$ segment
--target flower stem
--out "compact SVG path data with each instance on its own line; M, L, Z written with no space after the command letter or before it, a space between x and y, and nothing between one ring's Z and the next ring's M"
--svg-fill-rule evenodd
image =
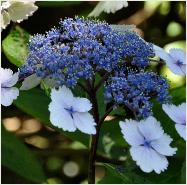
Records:
M88 175L88 183L90 184L94 184L95 182L95 166L96 156L97 148L99 140L100 129L103 122L106 117L113 109L113 107L110 107L106 112L103 117L99 118L98 104L96 94L97 90L95 90L93 85L89 84L87 84L89 88L91 88L92 89L89 94L91 102L92 102L93 108L93 114L95 121L97 125L96 126L96 134L92 136L91 146L89 154L89 158Z
M97 147L99 139L99 128L98 130L99 126L97 129L96 135L93 135L92 138L91 147L89 155L89 159L88 174L88 183L91 184L95 184L95 167L96 155Z
M93 114L95 121L97 125L96 126L96 134L92 136L91 147L89 154L89 158L88 175L88 183L90 184L94 184L95 182L95 167L96 155L97 147L99 139L100 124L99 123L99 117L98 104L96 96L96 91L94 91L94 89L90 86L92 85L88 86L92 89L91 93L89 94L91 101L93 105Z

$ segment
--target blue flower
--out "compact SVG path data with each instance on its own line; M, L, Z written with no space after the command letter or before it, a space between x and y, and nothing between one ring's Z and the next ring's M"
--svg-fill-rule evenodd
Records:
M179 105L178 106L170 104L164 104L162 107L166 114L176 123L175 126L176 129L179 135L185 140L186 140L186 103L183 103Z
M119 104L123 104L131 110L132 110L137 117L141 118L141 117L145 118L151 115L151 110L152 106L151 99L156 98L160 103L164 103L169 101L168 89L168 85L166 80L163 77L159 76L152 72L143 72L145 71L137 72L131 72L123 70L120 69L115 75L110 77L105 84L105 96L108 101L114 101Z
M138 69L144 69L149 63L149 58L154 56L152 44L147 43L134 32L127 30L123 34L112 29L111 26L104 22L76 17L74 19L68 18L61 20L58 27L50 30L44 35L38 34L32 37L28 45L29 51L28 57L25 65L20 69L20 76L26 77L35 73L39 77L43 79L47 77L55 81L57 87L64 85L68 87L74 87L80 78L87 79L91 79L96 72L106 72L115 73L116 69L122 65Z
M0 75L1 91L1 104L4 106L10 106L13 102L19 95L19 91L17 87L13 87L17 82L18 81L19 71L18 72L13 74L13 71L11 69L7 69L1 68L0 71Z
M52 102L49 104L50 118L51 123L59 128L61 128L66 131L73 132L77 130L75 129L78 129L83 132L89 134L96 134L96 127L95 129L96 124L94 120L92 115L88 112L92 107L92 106L89 100L85 98L78 98L80 97L75 98L72 93L70 89L69 89L64 86L58 89L60 90L52 89L51 96Z
M177 149L170 146L172 139L169 135L165 134L159 122L153 117L149 117L145 120L142 120L139 122L132 120L125 120L125 122L121 121L120 120L120 125L123 136L126 141L131 145L130 152L132 158L141 169L143 171L148 173L154 171L159 174L163 171L167 169L168 165L168 162L166 156L173 156L176 152Z
M178 75L185 76L186 74L186 56L185 52L181 49L177 48L173 48L169 50L169 53L168 53L163 49L158 46L154 45L153 46L154 51L156 55L157 56L158 56L166 62L166 64L172 72Z

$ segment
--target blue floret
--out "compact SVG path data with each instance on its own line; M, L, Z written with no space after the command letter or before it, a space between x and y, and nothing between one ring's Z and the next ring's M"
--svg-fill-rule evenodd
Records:
M114 101L119 104L124 104L135 112L140 117L148 117L151 113L151 109L152 105L150 101L152 97L156 97L158 101L162 103L167 101L168 97L168 86L166 80L152 72L146 72L146 68L149 64L149 58L154 56L153 48L152 44L145 42L139 35L132 31L127 30L123 33L114 30L105 22L77 17L73 18L68 18L61 20L58 27L52 29L45 34L37 34L32 37L28 45L29 53L25 65L20 70L20 76L25 77L35 73L39 77L45 79L46 77L55 81L57 87L64 85L71 88L75 87L79 79L91 79L97 73L103 74L108 73L111 75L105 83L105 96L108 101Z

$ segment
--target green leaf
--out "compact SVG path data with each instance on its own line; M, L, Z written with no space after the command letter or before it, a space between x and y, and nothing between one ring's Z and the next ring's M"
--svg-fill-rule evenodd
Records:
M20 94L17 100L14 101L14 104L23 111L32 116L37 118L45 125L55 129L56 130L62 133L66 136L73 140L74 140L78 141L82 143L86 146L89 146L89 135L84 134L79 131L73 132L66 132L59 128L55 127L50 123L49 116L48 106L50 102L50 98L44 94L44 93L42 90L35 88L28 91L20 91Z
M180 139L180 137L176 131L175 126L175 124L162 109L162 105L155 101L154 100L153 113L154 117L161 122L163 129L164 127L165 132L169 134L175 141L179 139ZM185 87L179 87L181 88L177 88L170 91L170 95L172 96L172 103L174 103L176 105L181 104L179 103L185 102L186 98Z
M113 184L131 184L149 183L152 181L147 180L147 178L146 177L142 177L132 172L125 168L122 169L124 170L120 170L121 166L120 167L116 166L117 167L108 164L104 164L106 170L106 174L104 178L98 182L101 184L108 184L106 183Z
M124 107L119 107L113 110L112 111L109 115L114 116L120 116L125 118L125 114L126 114Z
M120 157L124 157L127 155L127 151L129 150L126 150L128 147L129 146L124 139L122 133L121 135L121 130L119 124L120 119L114 118L116 119L114 119L110 121L106 121L103 123L101 128L99 141L98 148L98 152L102 154L115 159L119 159Z
M23 65L27 56L28 52L27 48L27 44L29 40L29 34L24 30L18 26L15 26L10 32L7 37L3 40L2 45L3 50L6 56L11 63L19 67Z
M35 157L23 143L15 136L11 133L7 132L3 126L2 127L1 131L2 137L2 156L1 160L2 164L3 165L10 169L21 176L33 182L40 183L44 183L46 179L42 168L39 163Z
M170 91L170 95L172 96L172 102L177 105L183 102L185 102L186 98L186 87L178 87L180 88L176 88Z
M117 176L113 173L117 173L115 171L115 169L114 169L108 165L106 163L105 168L106 172L105 170L105 176L97 183L100 184L123 184L123 180L121 179L122 178Z
M109 136L112 140L113 141L114 141L116 145L123 147L124 147L128 146L123 137L121 133L121 128L120 130L119 121L121 120L117 119L114 119L110 121L105 121L102 126L101 131L101 133Z
M181 171L181 183L186 184L186 159L183 163Z
M145 173L138 169L133 172L144 178L148 178L146 179L152 182L150 183L159 184L180 184L181 182L181 178L180 180L181 174L181 167L184 161L180 160L174 156L175 157L167 157L169 165L168 166L167 170L159 174L157 174L154 172L149 173Z

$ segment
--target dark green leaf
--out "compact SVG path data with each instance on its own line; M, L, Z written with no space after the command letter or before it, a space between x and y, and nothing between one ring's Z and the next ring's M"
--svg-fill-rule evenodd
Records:
M167 157L169 164L168 169L163 172L159 174L157 174L154 172L149 173L145 173L138 169L134 171L135 173L144 178L148 178L146 179L152 182L150 183L159 184L180 184L181 178L180 180L181 174L181 170L182 162L184 161L177 159L179 158L173 157Z
M49 116L48 106L50 102L50 98L46 96L42 90L35 88L28 91L20 91L20 94L17 100L15 101L14 102L15 105L23 111L32 116L37 118L45 125L51 127L60 132L71 139L78 141L82 143L87 146L89 145L89 135L84 134L78 131L74 132L66 132L61 129L55 127L50 123Z
M27 56L28 51L27 48L27 44L29 40L29 34L24 30L18 26L15 26L4 40L3 39L2 46L3 50L6 56L12 64L13 64L19 67L25 63L25 60Z
M125 109L122 107L121 107L114 109L110 114L111 116L115 115L116 116L123 116L124 118L125 114Z
M181 183L186 184L186 159L183 163L181 171Z
M178 87L180 88L176 88L170 91L170 95L172 96L172 102L177 105L183 102L185 102L186 98L186 87Z
M111 139L111 140L115 142L115 144L119 146L124 147L128 146L123 137L121 133L121 128L120 130L119 121L121 120L117 119L114 119L110 121L105 121L102 126L101 131L102 134L105 135L109 136Z
M116 167L111 165L105 164L104 165L106 170L106 174L104 178L98 182L104 184L110 183L109 184L113 183L112 184L118 183L121 184L133 184L138 183L136 184L144 183L148 183L152 182L148 180L147 179L146 177L142 177L134 173L129 171L129 170L125 168L121 169L121 165L120 167L116 166Z
M1 160L2 164L16 173L25 178L34 182L40 183L44 183L46 179L41 166L29 149L15 136L11 133L7 132L3 126L2 127L1 131L2 137L2 158Z
M162 109L162 105L155 101L154 104L153 109L153 113L154 117L156 117L161 123L163 127L167 134L168 133L175 141L179 139L180 139L180 137L176 131L174 123ZM172 96L172 102L176 105L181 104L179 103L185 102L186 97L185 91L185 87L179 87L181 88L177 88L170 91L170 95Z

